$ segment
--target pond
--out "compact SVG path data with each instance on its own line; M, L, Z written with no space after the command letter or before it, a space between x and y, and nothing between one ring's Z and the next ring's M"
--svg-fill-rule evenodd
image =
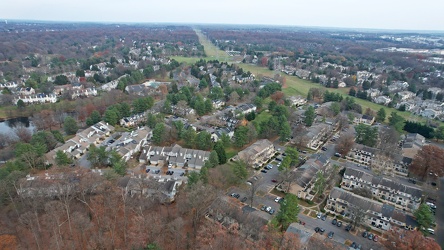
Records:
M0 133L3 134L10 135L14 135L14 128L23 127L27 128L28 129L32 132L36 131L35 130L35 126L32 123L28 117L17 117L19 118L14 118L10 119L0 122Z

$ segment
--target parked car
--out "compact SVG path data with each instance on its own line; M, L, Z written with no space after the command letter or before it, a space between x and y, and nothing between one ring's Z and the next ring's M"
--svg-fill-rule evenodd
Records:
M357 246L358 245L354 242L349 246L352 248L356 248Z
M352 227L352 225L350 224L346 226L345 229L346 231L350 231Z
M337 219L333 219L332 222L333 225L336 225L337 223Z
M326 220L327 216L326 215L322 215L321 220L324 221Z
M317 217L319 220L322 216L322 214L320 213L319 214L318 212Z
M266 211L264 210L268 207L266 206L265 205L261 207L261 211Z
M146 169L146 173L149 173L150 171L150 169Z
M281 198L282 197L277 197L273 200L276 202L279 202Z
M260 171L263 173L267 173L267 171L263 169Z
M272 208L268 206L269 207L266 207L265 211L268 212L269 212L273 209Z
M370 240L373 240L374 236L371 232L368 236L369 241Z
M435 233L434 229L430 228L427 229L427 230L430 234L434 235Z
M375 235L374 234L373 241L377 242L378 241L378 237L379 236Z
M336 227L341 227L342 226L342 222L340 221L338 221L336 225L338 226Z
M275 212L274 208L273 210L272 208L269 212L270 215L273 215Z
M158 174L160 173L160 170L157 170L153 173Z
M325 230L324 228L320 228L320 234L322 234L326 231Z
M275 179L270 180L274 183L276 183L278 181Z
M184 176L185 173L183 171L180 175L180 176Z
M341 155L342 154L338 153L333 154L337 157L341 157Z
M317 228L316 226L315 231L317 234L320 230L320 228L318 227Z
M368 232L366 231L362 233L362 236L365 238L369 237L368 236Z
M243 197L241 201L243 202L247 201L247 197Z
M323 151L327 151L327 146L326 148L325 146L321 148L322 150Z
M333 238L334 234L334 232L330 231L328 235L328 238L331 239Z

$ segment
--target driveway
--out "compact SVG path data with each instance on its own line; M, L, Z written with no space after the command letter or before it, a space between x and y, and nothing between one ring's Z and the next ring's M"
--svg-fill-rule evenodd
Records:
M356 235L346 231L345 227L348 223L343 223L342 227L338 227L332 224L332 219L328 216L326 221L321 221L323 220L313 218L300 213L297 217L303 222L305 222L305 227L313 230L317 227L321 227L325 229L325 231L323 234L326 238L330 231L334 232L333 240L339 243L344 244L346 240L350 240L351 242L355 242L361 245L363 250L373 249L374 250L381 249L381 250L385 248L382 245L378 243L362 237L360 232Z

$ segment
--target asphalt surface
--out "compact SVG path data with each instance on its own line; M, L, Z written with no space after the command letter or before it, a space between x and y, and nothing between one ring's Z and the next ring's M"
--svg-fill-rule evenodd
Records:
M305 223L304 227L314 230L317 226L325 229L324 235L326 238L329 232L333 232L334 234L332 240L344 244L346 240L350 240L351 242L355 242L361 245L363 250L374 249L372 250L385 249L379 242L375 242L366 238L362 238L362 231L360 231L355 235L345 230L347 223L343 223L342 227L338 227L332 224L332 219L328 216L325 222L320 219L314 218L305 215L301 213L297 216L301 221Z

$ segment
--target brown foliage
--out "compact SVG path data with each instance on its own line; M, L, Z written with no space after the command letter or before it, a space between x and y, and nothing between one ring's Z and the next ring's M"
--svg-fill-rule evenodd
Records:
M5 234L4 235L0 235L0 249L9 250L17 249L17 237L13 235Z
M31 141L32 135L31 131L28 128L21 126L14 128L14 132L17 136L21 142L29 143Z
M261 61L261 66L266 67L268 63L268 58L266 57L262 57L260 63Z
M383 241L383 245L388 249L407 250L414 250L418 249L425 250L438 250L442 248L436 243L434 239L429 237L425 237L421 232L417 231L413 231L400 229L399 231L391 230L387 235L387 240Z
M270 96L271 99L275 101L275 102L279 104L283 104L283 101L284 93L280 91L278 91L276 92Z
M418 176L424 180L430 172L433 176L435 174L440 177L444 176L444 165L442 164L444 161L444 149L438 147L434 145L426 145L418 152L409 168L410 172Z
M352 148L354 144L354 135L350 133L345 133L347 134L343 134L339 139L335 147L335 150L342 155L346 155Z

